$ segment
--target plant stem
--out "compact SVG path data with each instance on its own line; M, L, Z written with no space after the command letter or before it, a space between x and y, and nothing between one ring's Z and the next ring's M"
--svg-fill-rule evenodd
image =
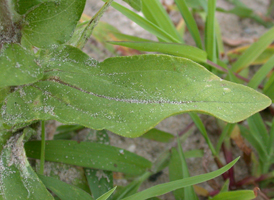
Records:
M40 164L40 174L44 175L42 174L44 174L44 170L45 156L45 121L41 121L41 149Z

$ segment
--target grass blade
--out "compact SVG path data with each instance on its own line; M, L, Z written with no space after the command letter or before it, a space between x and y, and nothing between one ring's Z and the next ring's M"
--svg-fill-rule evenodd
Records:
M129 174L138 175L144 173L147 169L151 167L151 162L142 157L135 154L119 148L97 143L84 142L78 143L76 141L56 140L51 141L47 141L46 144L45 158L47 161L58 162L90 168L103 169L103 170L123 172ZM41 141L32 141L26 143L25 146L26 152L28 157L39 159L40 155Z
M235 191L223 192L213 197L211 200L250 200L256 198L256 195L255 195L253 190L237 190L239 191Z
M231 168L239 159L239 157L233 161L225 166L213 172L208 173L196 176L174 181L168 183L160 184L140 192L123 199L124 200L129 200L136 199L141 200L161 195L172 191L177 189L182 188L196 184L210 180L218 176L219 176Z
M221 146L225 139L231 132L235 126L235 124L232 124L228 123L223 130L220 137L219 138L219 139L216 146L216 154L219 154L221 147Z
M202 44L201 38L200 35L197 24L196 23L191 13L188 8L185 0L175 0L175 2L177 5L179 9L181 14L184 19L189 30L192 36L195 41L196 45L198 48L203 49Z
M115 187L104 194L95 200L107 200L112 193L116 190L117 186Z
M258 71L257 71L248 84L248 86L254 89L256 89L262 81L273 68L274 66L274 55L262 66L261 67Z
M156 36L160 38L166 42L169 42L180 43L180 41L172 36L162 29L151 22L140 16L134 12L115 2L112 2L111 6L117 10L143 28Z
M216 44L215 25L215 16L216 4L216 0L208 0L208 10L207 15L206 22L205 43L206 51L208 55L208 59L215 63L216 63L217 60L216 55Z
M66 183L54 178L41 175L38 174L38 176L43 183L44 183L46 187L50 190L61 199L69 200L73 200L77 199L82 200L91 200L93 199L88 193L83 190L79 188Z
M141 137L152 140L165 143L171 142L169 141L175 137L171 134L154 128L150 130L143 135Z
M271 97L272 103L274 100L274 74L273 72L269 79L265 85L264 90L263 89L264 94L266 94L270 99Z
M234 72L238 72L246 68L258 58L274 40L274 27L269 30L262 36L260 37L258 41L254 43L244 52L242 56L240 56L238 60L233 64L232 69Z
M142 11L146 18L150 21L164 30L175 38L182 42L183 42L182 38L176 29L174 25L163 6L160 2L159 0L143 0L142 3L143 6Z
M197 62L201 62L205 63L207 59L206 58L207 55L205 51L202 50L195 47L181 44L168 43L156 42L126 42L121 41L117 42L109 42L112 44L128 47L142 51L157 52L183 57L188 58L192 60Z

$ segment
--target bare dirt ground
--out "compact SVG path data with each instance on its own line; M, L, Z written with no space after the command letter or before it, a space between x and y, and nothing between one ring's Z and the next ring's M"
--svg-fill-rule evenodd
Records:
M250 43L255 40L266 31L266 28L250 19L241 19L234 15L221 13L217 12L216 16L220 24L223 37L228 42L246 41L246 43ZM158 155L166 148L173 144L165 144L148 140L143 138L126 138L110 133L111 144L131 151L143 156L151 161L155 161ZM206 165L209 171L216 170L217 168L208 149L207 145L199 132L195 129L193 129L193 133L183 144L183 150L202 149L205 151L205 157L203 158L188 159L188 165L192 176L197 174L206 173L202 163L207 160ZM123 33L153 40L156 40L156 38L133 22L128 19L113 8L108 8L101 20L109 23L117 28ZM170 117L162 121L157 127L162 130L171 133L175 135L179 133L190 123L191 123L190 118L186 113L182 115ZM91 39L85 49L88 54L96 59L101 60L113 55L105 50L100 44ZM259 13L265 13L269 2L269 0L243 0L241 1ZM211 138L214 143L218 137L218 131L215 119L213 117L203 116L203 119L209 132ZM98 11L103 4L101 0L88 0L85 12L87 15L92 16ZM141 189L147 188L160 183L169 182L168 172L167 168L160 177L154 182L147 181L142 185ZM247 174L247 169L243 163L243 161L239 161L235 167L237 180ZM217 6L226 9L234 8L232 7L234 6L224 0L217 0ZM171 16L175 24L180 20L180 14L172 11ZM187 31L185 35L185 40L187 44L195 44ZM160 199L172 200L175 198L170 194L166 194ZM116 180L116 184L127 184L127 180L123 179ZM234 158L239 155L241 155L240 150L235 147ZM92 47L93 45L97 46L102 52L94 51ZM213 190L206 183L201 185L209 190ZM128 7L130 7L120 0L116 1ZM226 50L231 49L231 46L225 46ZM166 1L166 3L170 3L170 1Z

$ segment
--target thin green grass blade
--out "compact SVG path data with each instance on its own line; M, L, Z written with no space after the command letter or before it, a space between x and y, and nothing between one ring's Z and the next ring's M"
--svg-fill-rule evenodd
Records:
M103 170L114 171L130 174L137 175L144 173L147 169L151 168L151 162L144 158L128 151L115 147L102 144L88 142L84 142L78 143L76 141L56 140L46 142L45 158L47 161L58 162L90 168L101 169ZM26 152L28 157L39 159L40 155L41 141L32 141L26 143L25 146Z
M272 103L274 100L274 74L273 72L269 79L266 83L264 87L264 91L263 89L264 94L268 96L270 99L271 97Z
M217 43L218 50L218 54L217 58L221 55L223 55L225 51L224 49L223 38L222 40L222 35L220 27L220 25L217 19L215 21L215 31Z
M221 146L225 139L231 132L235 126L235 124L232 124L228 123L223 130L220 137L219 137L216 147L216 151L217 155L219 154L221 147Z
M201 38L200 35L197 24L196 23L191 13L188 8L185 0L175 0L175 2L177 5L179 9L181 14L184 19L189 30L192 36L195 41L196 45L198 48L203 49L202 44Z
M234 160L225 166L213 172L208 173L196 176L183 179L162 184L157 185L143 191L135 194L123 199L124 200L130 200L135 199L142 200L153 197L165 194L166 193L170 192L177 189L182 188L193 185L210 180L218 176L219 176L231 168L239 159L239 157Z
M199 116L195 113L189 113L190 116L197 127L198 128L205 139L212 153L212 155L217 156L216 151L208 136L207 132L204 125Z
M220 193L224 192L228 192L229 191L229 187L230 181L228 178L223 185L220 191Z
M126 42L120 41L118 42L109 42L112 44L128 47L142 51L157 52L183 57L188 58L192 60L197 62L201 62L205 63L207 59L207 55L206 52L202 50L195 47L181 44L168 43L158 42Z
M274 66L274 54L263 66L262 65L258 71L257 71L248 84L248 86L254 89L256 89L262 81L273 68Z
M248 124L251 132L255 136L260 140L265 148L268 143L269 139L268 132L261 116L259 113L257 113L247 119Z
M143 28L156 36L160 38L166 42L169 42L180 43L180 41L172 36L162 29L151 22L140 16L134 12L115 2L112 2L111 6L117 10ZM104 1L106 0L102 0Z
M138 11L141 11L142 9L142 0L122 0L127 3L133 8Z
M43 183L44 183L46 187L50 190L61 199L68 200L77 200L75 199L84 200L91 200L93 199L88 193L83 190L79 188L66 183L54 178L38 174L38 176Z
M211 199L212 200L251 200L257 197L255 196L257 195L255 195L253 190L239 190L237 191L233 191L223 192L219 194L218 194Z
M269 135L268 151L270 156L273 156L274 150L274 145L273 147L274 141L274 118L271 125L271 128L269 133L270 137Z
M116 190L117 186L115 187L104 194L95 200L107 200L114 191Z
M159 0L143 0L142 3L143 6L142 11L144 15L147 19L161 28L171 35L175 38L182 42L183 42L183 40L179 33L176 29L174 25L163 6L160 2Z
M208 59L215 63L216 63L217 59L216 56L216 43L215 24L215 16L216 4L216 0L208 0L208 9L206 21L206 26L205 39L205 43L206 51L208 55Z
M254 43L244 52L242 56L240 56L238 60L233 64L232 69L234 72L238 72L246 68L258 58L274 40L274 27L269 30L262 36L260 37L258 41Z
M177 139L178 151L179 157L179 161L181 164L181 168L183 177L181 178L189 178L190 176L188 169L188 167L185 158L180 141L181 140ZM198 198L194 191L194 190L193 186L189 186L184 188L184 199L198 200Z

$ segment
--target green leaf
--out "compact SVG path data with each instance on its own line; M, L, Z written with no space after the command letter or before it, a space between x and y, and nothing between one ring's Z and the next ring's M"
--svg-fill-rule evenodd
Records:
M175 38L182 42L183 42L183 40L179 33L176 29L174 25L162 4L159 0L152 0L146 1L148 0L143 0L142 4L143 6L142 11L145 17L150 21L164 30Z
M142 0L122 0L127 3L133 8L138 11L141 11L142 7Z
M15 10L21 15L25 14L28 10L37 5L43 2L54 1L56 0L30 0L32 1L28 0L12 0L13 2L14 7L15 5Z
M0 87L13 86L21 85L26 84L32 83L37 81L43 77L43 72L36 59L34 55L33 55L18 44L8 44L1 49L0 56ZM23 93L20 95L24 95Z
M93 199L88 193L81 189L77 187L70 185L55 178L49 177L42 175L38 175L41 180L46 186L49 190L50 190L61 199L68 200L91 200Z
M253 190L240 190L236 191L232 191L224 192L218 194L211 199L212 200L251 200L257 197L255 196L257 195L255 195Z
M180 43L180 41L179 40L175 38L164 30L159 27L148 20L147 20L134 12L115 2L112 2L111 6L117 10L143 28L156 36L162 39L163 41L168 42ZM107 0L103 0L104 2Z
M197 47L203 50L202 43L200 35L197 24L196 23L194 18L189 10L185 1L186 0L175 0L175 2L177 5L179 9L181 14L183 17L190 32L192 36L195 41Z
M169 141L175 137L171 134L154 128L150 130L143 135L141 136L144 138L156 141L165 143L169 142L171 142Z
M231 162L225 166L213 172L208 173L196 176L170 182L162 184L157 185L143 191L137 193L128 197L123 199L124 200L129 200L136 199L141 200L146 199L152 197L159 196L177 189L182 188L204 182L214 178L222 174L228 170L238 161L239 157L238 158Z
M2 87L4 88L0 88L0 104L3 102L6 97L10 92L10 88L8 87Z
M0 177L1 186L0 189L0 193L3 199L39 199L52 200L54 199L40 180L35 173L29 163L25 155L25 152L23 146L23 139L24 135L17 134L9 139L7 143L2 151L0 159L1 160Z
M41 48L52 48L64 43L68 41L71 37L73 33L75 27L80 18L84 8L86 0L74 0L70 1L66 0L61 0L59 1L49 2L45 2L36 7L26 14L22 30L22 37L34 46Z
M101 170L95 169L85 168L85 173L88 183L91 192L94 198L98 198L99 197L113 188L113 174L111 171ZM100 144L104 144L109 145L109 138L107 133L105 130L99 131L94 130L90 130L87 135L85 141L92 142L96 142ZM110 200L111 198L107 199Z
M207 60L207 56L206 52L202 50L195 47L181 44L168 43L156 42L128 42L120 41L118 42L109 42L109 43L123 46L128 47L142 51L157 52L183 57L190 59L197 62L201 62L205 63Z
M264 94L265 94L270 98L271 98L272 101L274 101L274 74L273 72L269 79L265 85L264 90L263 89Z
M232 68L233 71L238 72L246 68L262 54L273 41L274 39L274 27L269 30L262 36L259 39L259 40L252 44L239 58L233 65Z
M58 49L44 59L43 65L46 71L43 81L22 88L21 92L27 94L22 96L19 91L15 91L6 98L5 104L2 108L2 114L5 121L8 125L36 120L43 120L54 119L66 124L79 124L94 129L107 129L118 134L129 137L138 137L149 130L166 117L184 112L195 111L210 114L223 120L233 123L244 119L270 105L271 101L267 97L248 87L223 80L208 71L200 65L187 59L162 55L144 55L138 56L109 58L99 64L78 49L67 45L64 49Z
M262 65L258 71L257 71L248 84L249 87L256 89L262 81L273 68L274 66L274 54L263 66Z
M130 174L137 175L143 173L147 169L151 167L151 162L142 157L135 154L119 148L102 144L86 142L77 143L76 141L58 140L54 140L52 141L46 141L45 160L55 162L62 162L68 164L80 166L90 168L101 169L111 171L115 171ZM28 157L39 159L40 155L41 142L39 141L26 142L25 146L26 152Z
M104 194L95 200L107 200L112 193L116 190L117 186L115 187Z

